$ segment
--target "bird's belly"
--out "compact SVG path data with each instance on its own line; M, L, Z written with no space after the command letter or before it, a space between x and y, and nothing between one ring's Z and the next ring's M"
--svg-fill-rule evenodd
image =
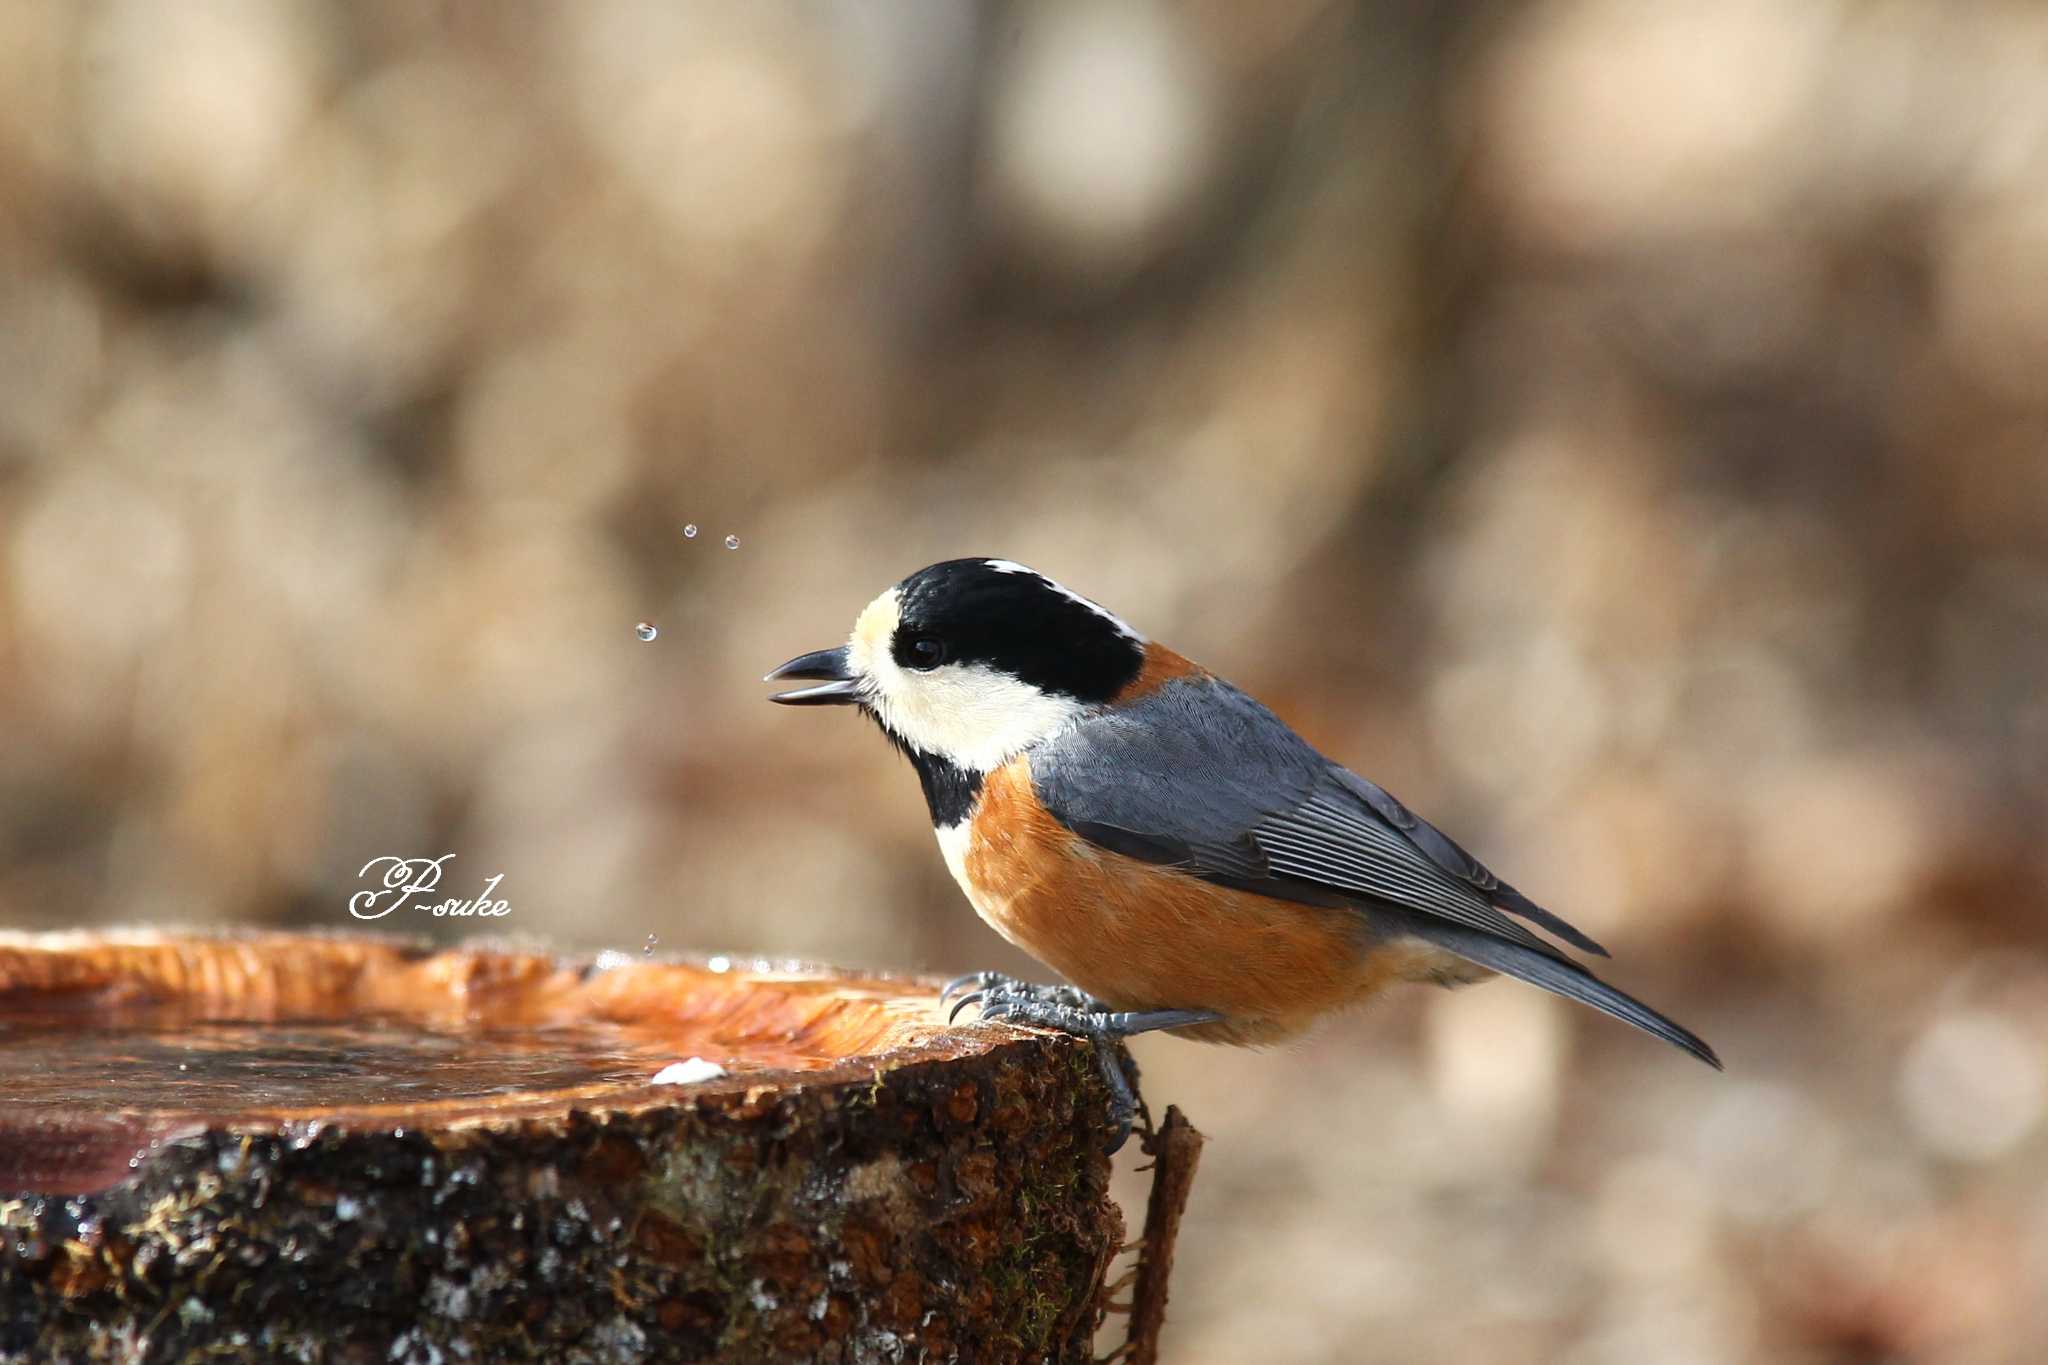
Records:
M1176 870L1141 862L1090 844L1055 821L1029 794L1028 777L1009 768L990 775L974 818L938 833L947 864L980 916L1007 939L1090 994L1118 1009L1194 1008L1217 1011L1226 1022L1182 1030L1186 1036L1249 1044L1278 1041L1306 1030L1319 1016L1367 997L1387 982L1424 973L1427 965L1410 959L1430 948L1377 941L1366 916L1357 910L1306 905L1218 886Z
M1031 944L1012 933L1010 910L1014 897L1003 893L996 887L983 885L968 874L968 855L973 839L970 822L965 821L955 826L937 828L936 833L946 865L980 918L1010 943L1038 957Z

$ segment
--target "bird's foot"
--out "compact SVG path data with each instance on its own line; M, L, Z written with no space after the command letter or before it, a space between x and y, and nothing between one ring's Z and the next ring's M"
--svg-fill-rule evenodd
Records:
M981 971L960 976L947 983L940 992L941 1007L950 1007L949 1020L971 1003L987 1003L1006 998L1029 999L1094 1012L1107 1012L1109 1007L1073 986L1034 983L993 971Z
M951 1001L951 1018L971 1004L979 1004L981 1018L1049 1028L1077 1036L1092 1043L1111 1099L1111 1117L1116 1134L1106 1150L1113 1155L1128 1139L1141 1104L1136 1064L1123 1044L1127 1038L1140 1033L1219 1021L1223 1016L1207 1010L1114 1011L1072 987L1034 985L992 973L981 973L950 982L940 998Z

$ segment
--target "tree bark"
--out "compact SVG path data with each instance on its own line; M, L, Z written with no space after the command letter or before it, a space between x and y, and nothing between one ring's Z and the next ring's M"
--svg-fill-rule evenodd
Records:
M1086 1361L1123 1222L1107 1195L1106 1098L1088 1048L1065 1038L1003 1027L947 1028L929 983L637 958L585 964L514 950L431 950L390 940L279 935L216 938L140 935L0 936L0 1360L29 1361L671 1361ZM730 1068L730 1075L689 1085L651 1085L661 1066L693 1055Z

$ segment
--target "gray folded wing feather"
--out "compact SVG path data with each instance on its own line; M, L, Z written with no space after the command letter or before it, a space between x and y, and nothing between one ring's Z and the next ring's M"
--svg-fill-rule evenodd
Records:
M1211 881L1305 903L1383 902L1407 908L1554 956L1558 951L1504 912L1518 914L1589 951L1605 953L1596 943L1503 883L1462 848L1371 782L1325 759L1256 701L1219 679L1196 677L1176 680L1125 708L1097 714L1029 753L1035 792L1055 817L1084 838L1121 854L1178 867Z

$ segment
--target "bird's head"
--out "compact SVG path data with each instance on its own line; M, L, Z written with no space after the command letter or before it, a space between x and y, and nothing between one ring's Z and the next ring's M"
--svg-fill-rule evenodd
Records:
M1113 613L1029 568L1003 559L958 559L930 565L883 592L862 611L846 645L793 658L767 675L767 680L815 680L819 685L773 695L770 700L791 705L853 704L864 708L901 745L971 772L990 772L1027 747L1057 732L1090 708L1107 702L1134 679L1144 666L1144 639Z

